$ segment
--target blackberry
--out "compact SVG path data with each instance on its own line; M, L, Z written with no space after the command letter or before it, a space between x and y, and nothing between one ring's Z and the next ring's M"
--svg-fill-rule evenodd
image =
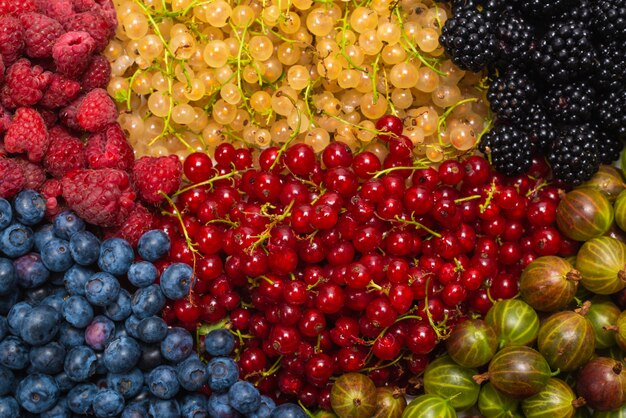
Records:
M592 118L596 105L596 94L595 89L588 83L583 82L579 83L574 83L556 87L547 91L544 97L544 104L549 114L554 120L564 123L580 123L588 121Z
M537 149L543 152L547 152L556 138L557 129L540 104L537 103L532 105L528 111L524 120L520 125L527 134L530 141L535 145Z
M510 65L520 66L527 63L531 50L534 49L536 43L534 27L520 16L508 12L507 14L501 15L494 27L495 36L497 41L497 60L499 67Z
M624 145L623 141L618 136L609 133L596 125L593 125L589 127L593 131L598 151L598 157L601 164L611 164L619 159L622 150Z
M580 23L584 26L589 28L591 27L594 13L594 8L592 2L589 0L582 0L579 4L573 7L568 9L559 15L555 20L558 21L574 21Z
M607 94L599 104L599 118L603 125L607 127L609 131L613 132L621 138L626 138L626 88L622 88L621 90L613 91Z
M512 121L513 123L521 122L531 105L537 93L534 83L524 72L512 66L505 74L494 79L489 87L487 95L491 108L500 118Z
M600 163L597 144L594 135L594 131L587 126L583 125L566 126L558 132L557 137L552 145L548 156L548 160L551 164L554 177L559 180L570 185L577 185L589 179L597 172Z
M593 79L597 88L606 91L613 91L623 88L626 84L626 49L622 43L612 42L597 46L599 64Z
M492 62L495 58L496 42L494 35L491 33L489 25L483 14L476 9L473 5L457 8L451 18L447 20L443 28L440 38L440 43L451 57L453 62L462 69L477 72Z
M485 154L490 156L493 165L497 171L507 176L514 176L527 171L532 164L532 158L535 148L532 142L530 142L526 133L516 127L509 125L500 124L483 136L479 145L479 149Z
M597 0L595 3L592 25L594 29L594 33L597 38L605 41L618 40L622 41L626 40L626 2L623 0Z
M549 26L549 30L544 34L537 47L533 52L533 60L539 75L551 84L565 83L580 77L589 75L594 70L596 62L596 55L589 31L580 23L573 21L555 23Z
M580 0L515 0L514 3L517 8L525 14L537 18L545 18L557 15L564 12L569 9L576 7Z

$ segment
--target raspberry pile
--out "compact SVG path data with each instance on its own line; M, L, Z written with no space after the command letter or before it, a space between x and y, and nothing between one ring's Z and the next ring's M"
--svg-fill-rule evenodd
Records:
M104 228L106 236L121 236L135 245L141 234L153 226L154 218L149 209L165 200L161 193L173 193L179 187L182 167L177 157L143 158L135 162L134 152L117 120L118 110L106 90L111 74L111 66L102 53L115 32L118 23L112 0L63 0L45 1L25 0L17 2L4 2L0 12L0 132L4 136L0 148L0 197L9 198L26 188L41 191L46 198L47 215L51 217L69 208L91 224Z
M555 226L558 189L545 183L550 167L536 159L529 174L508 178L492 170L485 158L477 156L446 160L436 169L418 162L404 166L391 164L410 154L410 147L399 140L402 124L398 118L387 114L375 126L386 133L377 138L388 146L384 161L369 151L353 153L345 143L332 142L319 154L303 142L266 148L256 160L249 149L236 149L228 142L217 146L213 161L204 153L189 154L182 167L189 184L175 194L169 214L158 221L173 242L168 261L194 264L198 280L190 297L166 305L163 316L169 324L201 330L208 324L224 325L239 337L239 345L234 354L243 377L280 403L298 401L308 408L318 405L329 410L329 392L333 376L359 371L366 373L379 385L397 385L411 393L416 388L409 380L422 372L456 322L474 313L485 314L494 300L515 297L521 270L539 255L574 255L577 245L562 236Z
M533 155L545 155L552 168L553 178L566 185L577 185L591 178L601 164L609 164L618 159L626 133L626 90L625 74L626 4L621 0L590 1L586 0L549 1L521 0L510 2L473 0L453 3L453 16L445 23L440 41L456 65L465 70L476 71L488 68L490 80L487 98L497 117L497 126L481 140L479 149L488 155L497 170L510 177L525 172L531 167Z

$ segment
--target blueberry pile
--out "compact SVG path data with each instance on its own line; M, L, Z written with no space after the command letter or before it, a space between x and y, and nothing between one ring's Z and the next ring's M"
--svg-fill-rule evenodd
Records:
M483 137L478 148L490 157L494 166L505 175L514 176L528 171L536 154L545 156L552 167L554 177L566 185L577 185L592 177L602 163L608 164L619 158L626 132L626 2L622 0L512 0L452 0L453 14L443 28L440 41L455 63L464 70L477 71L487 68L491 82L487 95L492 110L497 116L496 127Z
M87 229L85 222L71 212L62 212L50 224L44 221L45 202L41 195L31 190L19 192L12 203L0 198L0 275L0 418L30 417L57 418L82 416L135 418L142 417L226 417L212 412L230 408L248 413L257 411L255 417L268 417L262 406L274 407L269 400L260 398L255 388L237 380L237 368L231 360L216 358L207 366L194 351L194 338L183 328L170 328L159 315L167 299L177 300L188 295L193 279L193 268L181 263L170 264L160 275L154 263L168 253L170 246L169 236L159 230L148 231L140 239L137 247L138 259L128 241L117 238L101 241ZM206 343L209 353L225 354L224 343L231 351L234 342L227 331L210 337ZM208 383L217 393L209 398L198 391ZM221 395L219 387L229 391ZM299 416L284 414L276 417Z

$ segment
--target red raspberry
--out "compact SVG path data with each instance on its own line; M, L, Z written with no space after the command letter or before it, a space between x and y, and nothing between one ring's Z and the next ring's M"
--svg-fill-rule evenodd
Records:
M31 67L30 61L26 59L20 59L7 69L6 76L6 84L3 88L8 89L7 94L9 94L14 105L18 107L32 106L38 103L43 96L44 91L50 83L52 78L52 73L43 70L43 68L37 65Z
M50 109L66 106L76 98L80 92L81 88L81 84L77 81L64 77L58 74L53 74L50 84L44 94L39 104L43 107Z
M12 197L24 188L25 180L23 170L15 160L10 158L0 158L0 197L5 198Z
M102 89L94 89L85 95L83 99L77 108L76 119L78 123L85 131L92 132L97 132L102 130L117 120L118 113L116 105L108 94L106 90Z
M103 168L113 168L126 171L130 171L133 165L134 159L134 152L119 124L115 123L110 125L104 130L90 136L85 149L85 154L87 162L90 168L98 169Z
M11 153L26 153L30 162L41 162L48 147L49 138L47 129L44 121L40 114L34 109L30 108L19 108L15 113L14 117L4 139L4 144L7 151Z
M59 37L52 50L52 56L58 72L70 78L77 78L81 76L89 63L90 57L94 50L95 46L95 41L89 33L80 31L72 31L66 33Z
M94 55L89 65L83 74L81 83L82 85L83 91L88 92L97 88L106 89L111 77L111 66L108 60L103 55Z
M88 11L72 15L61 21L64 27L68 32L73 31L83 31L89 33L95 41L95 51L100 52L105 49L109 41L115 33L115 26L112 26L109 20L96 10L94 11Z
M36 58L46 58L52 56L52 48L56 41L65 31L62 26L58 21L40 13L26 13L21 15L19 19L24 29L24 38L26 46L26 54L31 57Z
M120 227L110 229L105 232L105 238L119 237L125 239L134 247L136 246L141 236L146 232L154 228L156 223L156 216L139 203L137 203L133 211Z
M46 200L46 218L51 219L59 213L68 209L62 197L62 184L61 180L55 179L49 179L44 184L41 189L42 194Z
M129 176L126 172L113 169L104 169L96 170L84 169L68 173L62 180L63 196L70 209L74 211L87 222L101 227L112 227L120 225L128 218L135 205L135 193L131 186Z
M44 157L44 166L50 175L57 178L61 178L66 174L71 171L85 168L86 162L83 142L69 134L66 130L59 126L50 129L50 141L48 150Z
M134 183L139 195L145 202L156 205L164 201L164 197L159 193L162 192L168 195L178 190L181 182L182 174L182 165L178 157L173 155L162 157L143 157L134 162L132 174Z
M61 21L68 16L75 14L75 11L71 0L37 0L40 12L45 14L49 17L55 19L60 22Z
M45 123L47 128L49 129L53 127L57 124L58 118L58 116L56 112L52 110L41 108L38 110L44 121Z
M42 187L46 180L46 176L44 170L40 165L32 163L22 158L16 158L15 161L21 168L25 177L25 181L24 188L29 189L38 190Z
M0 15L9 15L7 14L20 15L29 12L35 12L38 10L37 3L33 0L0 0Z
M117 16L114 4L111 0L73 0L74 7L77 13L91 11L97 11L106 19L113 31L114 31L117 26Z
M59 111L59 119L66 127L79 132L83 130L78 124L76 119L77 109L81 102L84 96L79 96L79 97L63 109Z
M19 20L12 16L0 16L0 53L3 57L4 63L8 66L17 60L21 55L25 45L23 29Z
M0 133L3 133L7 131L11 123L11 121L12 115L7 111L0 106Z

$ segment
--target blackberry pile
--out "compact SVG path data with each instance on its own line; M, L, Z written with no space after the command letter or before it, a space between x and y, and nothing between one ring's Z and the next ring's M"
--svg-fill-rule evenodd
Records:
M491 81L487 96L496 117L496 127L482 138L479 149L490 156L495 169L508 176L514 176L529 170L534 155L545 156L552 167L554 179L568 185L577 185L590 178L602 163L609 164L618 159L626 136L626 10L626 0L516 0L505 2L493 0L453 1L453 15L444 26L440 41L456 65L467 71L487 70Z

